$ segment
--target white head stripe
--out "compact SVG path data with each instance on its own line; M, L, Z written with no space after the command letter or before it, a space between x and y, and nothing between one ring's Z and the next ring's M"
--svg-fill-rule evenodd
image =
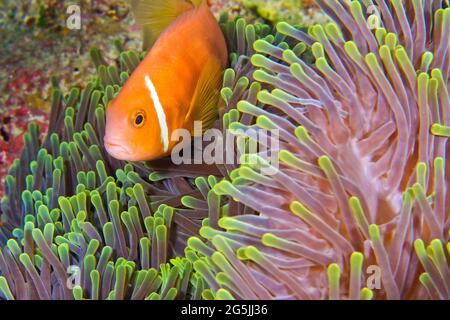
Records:
M148 75L146 75L145 78L146 85L149 91L154 104L154 107L156 111L161 132L161 138L163 142L164 153L168 150L169 138L168 128L166 119L166 115L163 108L158 96L156 89L153 83Z

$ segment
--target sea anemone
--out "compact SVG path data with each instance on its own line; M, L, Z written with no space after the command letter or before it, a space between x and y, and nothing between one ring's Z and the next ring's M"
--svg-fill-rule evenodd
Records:
M364 1L328 1L317 2L334 21L324 26L315 25L305 33L286 23L279 23L275 34L256 41L253 46L256 52L250 62L257 70L253 73L254 85L262 87L253 101L242 97L229 124L231 130L245 136L248 128L251 132L276 129L280 131L279 163L267 161L264 153L248 153L243 156L244 164L230 173L230 180L223 180L214 186L213 192L255 210L258 215L230 212L218 221L219 229L206 225L199 231L206 243L195 237L188 241L189 246L205 256L203 262L212 276L206 278L210 287L226 289L232 296L242 299L341 299L395 299L450 298L450 280L448 251L450 199L448 192L450 173L447 155L450 118L449 78L450 58L449 53L450 9L442 7L441 1ZM267 175L261 170L272 168L275 174Z
M275 30L264 24L246 25L243 19L228 22L225 15L220 20L230 50L230 68L224 74L220 118L215 127L224 133L230 132L246 144L255 139L250 133L278 130L280 142L269 151L276 154L276 161L259 152L236 153L242 164L176 165L165 159L150 163L125 163L109 157L103 147L105 105L115 96L144 55L132 51L122 51L116 63L108 66L97 49L91 51L98 75L81 90L74 88L65 96L53 80L53 102L48 136L41 142L37 126L32 123L26 136L24 152L11 168L5 182L5 197L1 200L0 255L0 298L9 299L357 299L386 299L450 298L449 244L449 198L447 189L450 174L447 156L450 119L450 99L448 95L450 8L444 9L441 1L355 1L316 1L335 22L311 27L306 33L286 23L279 23Z

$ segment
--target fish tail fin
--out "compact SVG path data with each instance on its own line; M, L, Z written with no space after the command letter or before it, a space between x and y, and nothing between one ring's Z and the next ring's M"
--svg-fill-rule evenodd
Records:
M143 28L143 34L144 42L143 46L144 50L149 50L159 36L168 25L180 15L187 11L192 10L197 3L201 4L205 0L196 0L192 1L188 0L131 0L131 8L137 22Z

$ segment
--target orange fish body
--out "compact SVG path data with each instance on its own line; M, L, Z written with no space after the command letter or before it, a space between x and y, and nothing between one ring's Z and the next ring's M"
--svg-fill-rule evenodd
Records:
M106 129L104 142L106 150L114 157L121 160L135 161L152 160L168 155L177 142L170 138L176 129L186 129L192 132L194 120L202 121L203 128L210 126L216 117L222 74L227 62L228 55L225 40L216 20L205 1L197 7L184 0L167 0L181 6L183 11L161 33L145 58L132 74L118 95L109 105L106 110ZM159 4L160 0L156 0L151 5Z

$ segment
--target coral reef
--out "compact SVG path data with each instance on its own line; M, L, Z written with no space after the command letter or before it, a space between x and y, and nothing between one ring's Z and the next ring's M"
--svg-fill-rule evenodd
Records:
M279 130L279 169L269 176L262 170L276 166L257 152L243 154L241 165L173 165L168 158L149 163L125 163L109 158L103 147L105 105L115 96L143 56L135 51L121 51L119 59L109 65L96 48L90 52L98 74L83 89L73 88L65 95L55 80L52 89L52 108L48 133L42 140L37 126L33 123L24 137L25 148L20 158L13 163L5 182L5 194L0 207L0 297L6 299L393 299L450 299L449 243L449 161L447 157L450 120L449 75L450 69L449 54L450 10L439 1L348 1L316 1L334 22L309 28L307 33L285 22L278 23L275 30L264 24L246 24L243 18L229 22L224 15L220 21L230 48L230 68L224 73L221 115L215 127L223 132L230 131L247 142L254 138L245 134L270 128ZM369 283L371 269L380 271L381 287ZM379 14L366 14L368 6L378 5ZM79 281L72 290L66 283L73 279L69 269Z

